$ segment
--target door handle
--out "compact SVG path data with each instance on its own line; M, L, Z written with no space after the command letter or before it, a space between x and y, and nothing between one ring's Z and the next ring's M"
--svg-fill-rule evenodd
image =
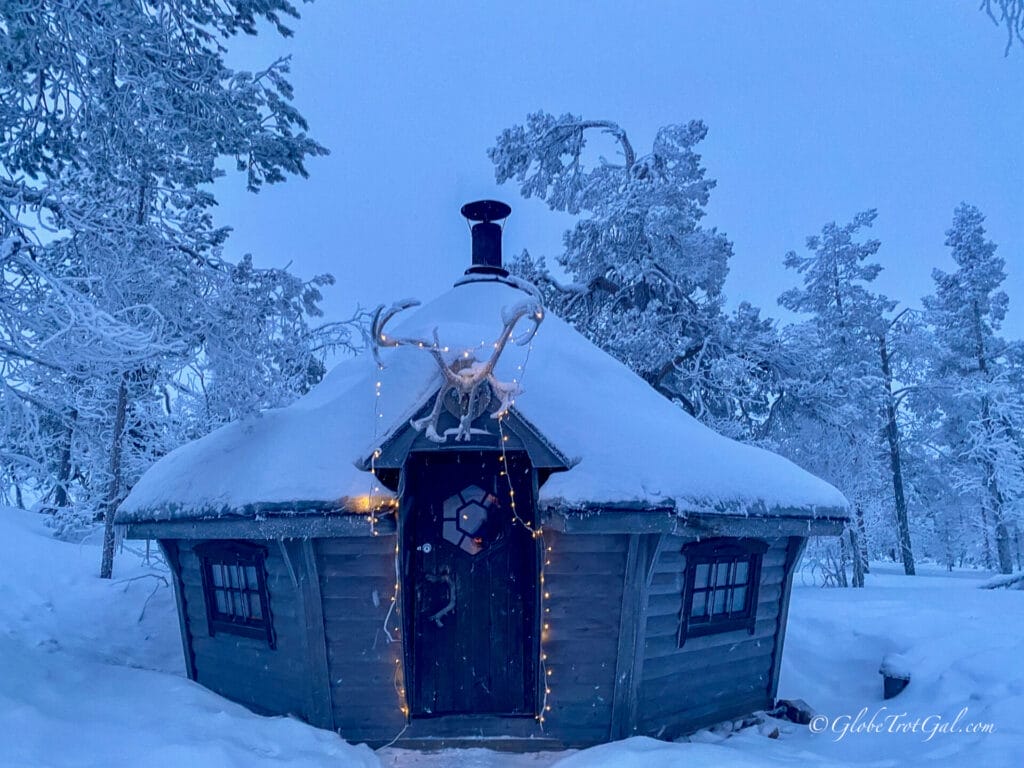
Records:
M416 547L416 550L424 553L425 554L429 554L432 550L432 546L428 541Z

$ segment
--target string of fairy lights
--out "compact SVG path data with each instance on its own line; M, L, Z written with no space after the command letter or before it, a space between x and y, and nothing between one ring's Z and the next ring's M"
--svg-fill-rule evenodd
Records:
M377 468L376 463L382 453L378 441L384 416L381 406L383 391L383 375L384 365L377 361L377 374L374 386L373 429L374 433L373 442L374 447L370 460L371 489L368 495L368 515L372 536L379 536L377 525L380 510L386 506L397 513L397 502L389 497L388 504L380 497L381 489L376 474ZM401 615L401 608L399 602L401 588L399 539L396 532L393 554L394 572L393 590L383 622L383 633L390 646L402 638L400 626L396 626L392 629L389 625L392 619ZM402 715L407 719L409 714L402 664L401 644L394 658L393 684Z
M549 665L545 646L550 634L550 593L546 584L545 571L551 564L552 547L544 539L542 526L526 520L519 514L507 451L509 436L505 430L504 420L515 403L514 393L497 415L501 466L499 477L506 477L512 521L530 533L532 538L538 541L541 553L541 565L539 572L541 627L539 658L540 681L543 686L539 711L535 718L543 729L547 714L552 708L549 702L553 672ZM381 490L376 474L376 462L382 454L378 441L384 417L381 406L383 391L383 364L378 361L374 392L373 422L374 426L374 447L370 461L371 490L368 496L368 517L373 537L379 535L378 524L379 511L386 505L397 512L397 503L389 497L387 505L380 496ZM394 552L395 580L389 606L384 618L383 632L390 645L401 639L400 626L390 627L391 618L400 616L401 572L399 539L396 533ZM408 721L410 710L405 686L401 652L395 656L395 671L393 680L400 711ZM518 376L511 381L519 389L532 351L537 329L533 330L522 364L517 365ZM449 347L419 343L418 348L448 353ZM468 358L473 355L473 349L464 349L461 356ZM483 349L489 346L488 342L481 341L478 348Z
M542 686L541 705L535 718L543 729L547 714L551 711L549 696L553 693L551 688L553 671L547 663L548 657L545 646L550 634L551 609L549 603L551 595L546 584L545 573L546 569L551 563L552 546L544 540L542 526L524 520L517 510L514 487L507 458L507 445L509 438L504 429L504 419L515 403L514 394L504 409L498 414L499 444L501 452L499 459L503 467L499 472L499 477L505 477L508 484L509 502L513 523L522 526L539 543L542 555L539 579L541 618L541 632L539 654L540 680ZM519 386L525 373L525 369L533 348L533 339L537 335L535 330L522 364L518 365L519 377L513 379L513 384Z
M369 519L372 535L377 537L377 495L380 490L376 473L376 460L382 455L377 441L383 416L380 406L382 391L382 381L383 363L377 362L377 374L375 384L375 392L373 414L373 430L374 434L373 441L374 449L371 455L370 481L371 485L371 490L368 496L369 500Z

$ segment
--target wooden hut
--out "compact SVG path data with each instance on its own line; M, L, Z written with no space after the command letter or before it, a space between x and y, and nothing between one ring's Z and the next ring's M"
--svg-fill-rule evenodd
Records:
M226 426L165 456L139 481L117 514L129 537L159 540L173 573L188 677L261 713L293 714L353 741L415 745L499 741L522 748L589 745L640 733L667 738L774 705L793 571L809 536L839 533L848 504L836 490L777 455L727 439L703 426L539 304L534 289L501 269L499 227L508 207L487 201L463 209L475 223L473 264L451 290L424 306L404 302L377 316L374 353L340 364L317 388L291 406Z

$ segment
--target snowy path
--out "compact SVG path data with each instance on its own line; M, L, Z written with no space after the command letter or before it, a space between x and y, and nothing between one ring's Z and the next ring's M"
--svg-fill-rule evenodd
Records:
M728 736L703 732L692 743L670 744L640 738L578 752L514 755L478 750L420 753L391 749L376 753L289 718L261 718L182 677L178 628L171 595L138 556L128 551L118 558L114 583L95 578L99 554L95 543L69 544L52 540L35 515L0 508L0 764L5 768L66 768L92 766L280 767L489 768L628 768L794 766L876 768L906 766L1018 768L1024 764L1024 591L980 590L975 587L989 574L923 568L921 576L910 580L886 565L876 565L865 590L828 590L798 585L794 592L780 694L805 699L839 728L815 734L803 727L781 724L780 739L766 737L773 725ZM950 722L966 706L962 722L993 723L992 733L936 733L929 741L926 724L911 733L861 732L839 737L842 725L866 707L865 719L885 706L884 714L906 714L901 723L931 717L930 723ZM914 672L912 685L897 698L883 703L878 666L884 654L901 653Z

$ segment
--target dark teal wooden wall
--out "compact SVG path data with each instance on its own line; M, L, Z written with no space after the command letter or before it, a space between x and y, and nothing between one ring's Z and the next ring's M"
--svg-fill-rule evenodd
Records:
M546 657L540 688L550 687L543 724L524 722L511 729L497 717L474 732L483 735L545 736L567 746L594 744L638 733L669 738L772 705L792 567L804 540L798 537L773 537L763 560L755 633L740 631L691 638L681 650L676 642L685 565L681 549L692 537L653 533L545 533L545 571L542 652ZM395 534L265 541L270 608L278 641L274 650L260 640L221 633L210 638L206 620L199 560L192 550L198 540L162 541L177 575L187 659L198 682L261 713L295 715L321 727L337 729L346 740L381 745L399 736L404 726L400 616L393 611L386 626L396 642L389 643L384 629L395 588ZM429 737L433 727L449 736L458 731L459 723L415 720L406 736Z

